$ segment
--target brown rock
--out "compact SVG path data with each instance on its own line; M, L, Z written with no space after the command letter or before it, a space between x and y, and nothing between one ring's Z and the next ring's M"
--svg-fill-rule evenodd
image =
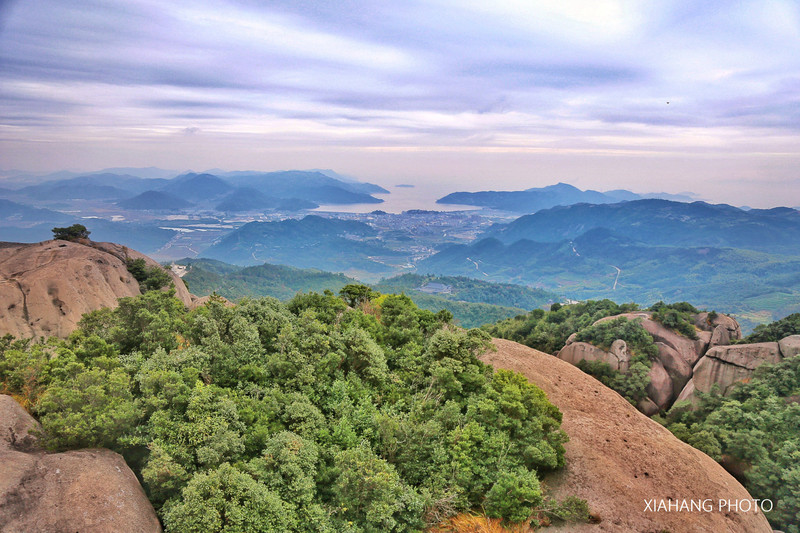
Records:
M29 431L38 426L36 421L8 396L0 396L0 427L11 429L0 431L0 533L34 532L56 532L109 533L123 532L140 533L161 531L159 522L137 479L120 455L105 449L82 450L51 454L35 449L24 451L17 446L20 440L25 441Z
M642 319L642 325L646 331L651 334L655 342L660 342L669 346L674 350L692 367L702 354L702 348L696 342L681 335L665 327L661 324L655 321L650 319L651 313L647 312L634 312L604 318L597 321L597 323L615 319L621 317L625 317L631 320L638 319Z
M658 358L672 381L673 387L673 397L677 397L682 390L691 378L692 374L692 367L671 347L661 342L656 342L659 352Z
M800 355L800 335L793 335L784 338L779 341L778 342L781 355L784 358L794 357L795 356Z
M729 345L730 343L730 332L724 325L719 325L714 328L709 344L709 347Z
M728 332L730 339L741 339L741 328L737 321L731 316L719 313L717 315L712 321L708 319L709 312L701 312L694 316L694 323L696 327L708 331L712 331L719 326L724 327Z
M36 447L38 439L31 431L40 429L38 422L14 400L11 396L5 395L0 395L0 448L4 448L13 447L17 449L28 449ZM2 482L2 476L0 476L0 482Z
M713 334L711 331L698 330L696 333L699 339L695 341L695 347L696 351L702 355L709 348L710 344Z
M580 533L597 532L636 533L662 531L681 532L772 532L762 513L713 512L701 513L645 511L645 499L728 499L750 499L748 492L729 474L711 458L677 439L665 428L640 413L619 395L573 366L553 357L510 341L494 339L498 351L486 353L481 359L494 366L518 371L542 389L563 414L563 429L571 439L566 445L567 468L546 476L545 482L551 494L558 498L574 495L587 500L591 510L602 522L594 524L565 524L548 530Z
M668 407L673 397L673 383L660 361L652 361L650 370L648 374L650 381L646 388L648 396L660 409L664 409Z
M65 337L76 328L83 313L104 307L116 307L118 298L140 295L138 283L127 270L124 257L137 258L142 257L150 266L159 265L138 252L110 243L92 243L88 245L65 241L45 241L40 243L30 244L3 243L0 247L0 335L8 333L21 338L44 336ZM191 304L192 298L178 277L172 275L176 288L176 296L187 305Z
M757 367L764 363L776 363L781 359L778 342L746 344L727 346L718 346L710 349L694 368L692 380L697 391L709 392L714 384L718 384L720 392L727 395L735 384L750 378Z
M620 346L615 340L616 352L607 352L591 344L583 342L574 342L561 349L556 357L576 366L581 360L594 361L601 361L610 365L612 369L624 372L628 370L630 360L630 356L627 350L624 340Z
M683 401L687 401L693 405L698 405L698 399L695 393L696 389L693 380L690 380L681 392L676 399L675 403Z
M636 407L642 413L647 416L652 416L660 412L659 406L654 403L648 396L639 401Z

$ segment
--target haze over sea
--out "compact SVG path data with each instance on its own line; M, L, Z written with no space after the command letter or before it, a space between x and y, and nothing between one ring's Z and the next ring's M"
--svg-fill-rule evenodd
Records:
M444 211L458 211L479 209L478 207L452 204L437 204L436 200L453 191L449 186L434 182L425 184L417 184L412 187L381 185L391 192L372 195L385 201L381 203L338 205L322 205L313 211L324 212L355 213L366 213L376 210L380 210L390 213L399 213L412 209Z

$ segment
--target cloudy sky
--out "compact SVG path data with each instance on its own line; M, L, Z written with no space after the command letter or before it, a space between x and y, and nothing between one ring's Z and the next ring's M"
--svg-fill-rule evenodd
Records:
M307 1L213 0L0 0L0 168L38 171L93 170L111 166L157 166L181 170L327 168L379 183L433 183L465 190L525 188L566 181L582 188L689 191L714 201L763 206L800 203L800 3L796 1L502 0Z

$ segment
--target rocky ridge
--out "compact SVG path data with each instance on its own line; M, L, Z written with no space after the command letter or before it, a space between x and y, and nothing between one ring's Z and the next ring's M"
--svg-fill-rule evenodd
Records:
M653 338L658 350L658 357L651 362L650 382L647 388L647 397L639 403L638 409L649 416L667 409L678 401L695 401L696 391L707 392L716 384L722 394L730 393L734 384L747 380L761 364L779 362L782 358L800 354L800 336L792 336L775 343L741 344L730 345L731 341L741 339L741 328L734 318L723 314L698 313L692 317L697 335L696 340L685 337L652 319L652 313L642 311L602 318L597 323L624 317L630 320L640 320L643 327ZM607 351L585 342L576 342L573 334L556 357L574 365L583 360L606 362L613 369L625 373L632 357L624 341L618 338Z
M118 298L140 295L139 284L127 269L126 259L144 259L148 266L160 266L155 261L136 251L117 244L87 241L82 243L59 240L51 240L33 244L13 243L0 243L0 335L11 334L19 338L58 336L65 337L74 330L83 313L104 307L116 307ZM195 299L176 275L170 273L178 297L186 306L192 306Z

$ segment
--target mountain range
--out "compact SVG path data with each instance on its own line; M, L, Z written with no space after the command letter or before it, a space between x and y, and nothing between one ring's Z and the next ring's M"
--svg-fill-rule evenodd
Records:
M189 172L170 179L141 177L107 172L76 176L70 174L27 186L31 179L5 180L6 185L0 193L15 200L28 199L37 201L100 200L116 201L120 207L145 210L148 197L157 203L156 210L173 209L178 210L186 206L178 206L159 195L167 194L205 208L211 208L222 203L225 211L237 212L251 210L274 209L289 206L291 210L315 208L322 204L352 204L359 203L376 204L384 201L371 195L390 192L377 185L353 181L330 171L292 171L270 172L239 171L214 174ZM252 191L258 191L257 202L251 201ZM126 203L140 195L149 192L148 196Z
M800 309L800 212L786 208L744 211L727 205L712 205L700 202L688 204L661 200L639 200L609 205L580 204L553 208L519 218L508 224L493 225L472 244L451 246L416 264L419 272L441 275L462 275L486 280L526 284L560 292L574 299L601 298L649 304L659 300L671 301L690 300L701 306L724 308L737 313L745 327L752 327L760 312L783 316Z
M299 220L289 219L273 222L250 222L233 231L203 252L200 257L220 260L241 265L256 265L268 262L304 268L314 268L353 275L359 272L363 274L375 274L392 272L394 268L383 261L403 262L404 255L387 247L376 239L377 231L370 226L361 222L326 218L314 215L309 215Z
M451 193L437 200L438 204L454 204L478 206L498 210L522 213L532 213L540 210L562 205L570 205L578 203L601 204L637 200L645 198L657 198L685 202L689 202L693 200L688 194L680 194L656 193L645 195L640 195L627 190L615 190L603 192L591 190L581 190L571 185L563 183L539 188L532 188L520 191L497 191L457 192Z

